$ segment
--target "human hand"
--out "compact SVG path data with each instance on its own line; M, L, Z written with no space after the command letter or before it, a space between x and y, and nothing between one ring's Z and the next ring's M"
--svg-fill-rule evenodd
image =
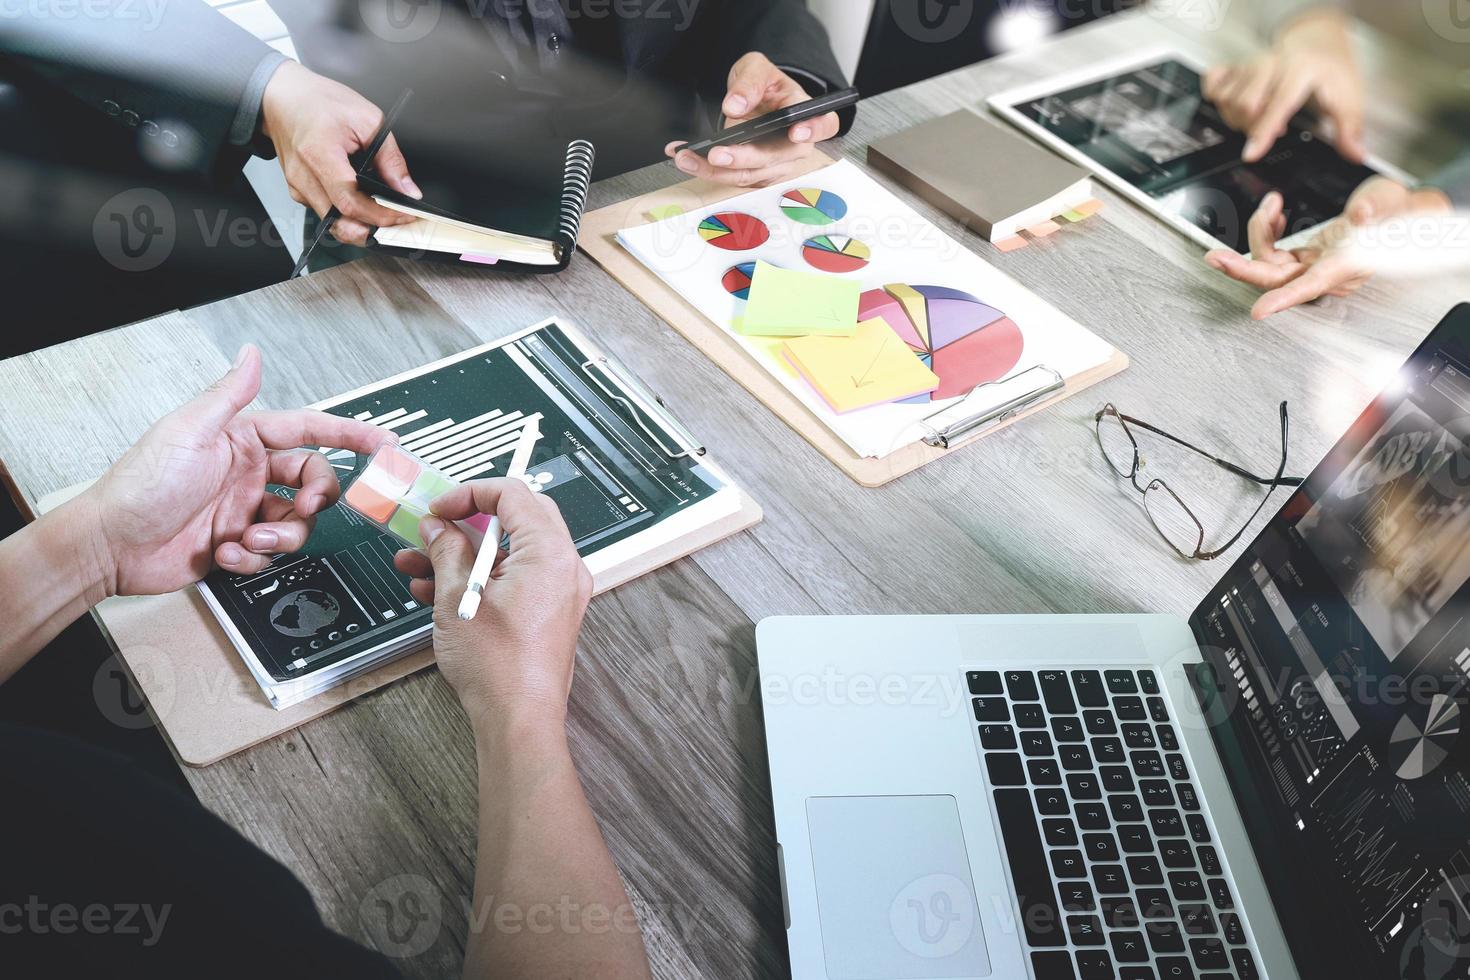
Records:
M248 575L264 568L274 554L297 550L304 545L318 513L335 503L340 490L333 468L320 453L297 448L305 445L326 446L370 454L393 435L375 426L309 410L241 413L259 391L261 371L260 351L247 344L228 373L207 390L154 424L83 496L97 538L93 550L107 594L158 594L174 591L201 579L215 562L226 571ZM293 502L266 491L267 482L297 488Z
M435 515L421 522L421 534L428 545L428 558L415 551L400 551L394 559L398 570L409 577L412 596L434 608L434 647L438 664L474 723L524 717L559 728L564 723L579 630L594 585L555 503L548 497L534 493L521 480L497 479L466 483L432 502ZM456 612L476 556L469 538L453 523L482 513L496 515L510 539L511 549L497 561L474 620L462 621Z
M1252 255L1249 259L1229 249L1212 250L1204 258L1209 265L1240 281L1267 290L1252 307L1251 314L1255 320L1326 295L1345 296L1360 288L1373 274L1350 249L1357 229L1403 215L1449 212L1453 205L1442 192L1429 187L1411 190L1387 178L1376 177L1364 182L1350 197L1342 215L1323 226L1306 246L1288 251L1276 247L1286 228L1282 194L1272 191L1263 200L1247 226Z
M815 144L836 136L841 124L835 112L791 125L785 139L774 139L736 146L713 148L707 159L690 150L676 151L681 142L669 143L665 151L686 174L723 184L746 187L764 186L779 182L794 174L802 163L815 151ZM801 85L759 52L751 52L737 61L729 74L728 93L722 105L727 129L776 110L807 101L812 98Z
M372 227L402 224L415 220L412 216L380 206L358 188L349 154L369 147L383 118L381 110L352 89L288 60L275 71L265 90L262 103L262 132L274 145L293 200L310 208L323 218L334 205L341 215L332 226L332 235L342 243L364 245ZM385 182L414 199L423 195L410 177L405 159L392 134L388 135L372 163Z
M1289 23L1271 49L1245 64L1216 66L1204 75L1201 94L1218 107L1226 124L1248 136L1241 157L1248 163L1261 159L1285 131L1292 116L1310 101L1332 128L1335 145L1344 158L1361 163L1364 157L1363 130L1364 84L1354 56L1346 16L1336 10L1313 11Z

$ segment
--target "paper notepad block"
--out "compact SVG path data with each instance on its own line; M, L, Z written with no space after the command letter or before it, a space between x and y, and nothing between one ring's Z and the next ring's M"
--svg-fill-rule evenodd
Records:
M835 411L841 413L907 398L933 391L940 386L940 378L930 370L886 322L879 318L859 322L853 337L806 337L789 340L784 344L787 358Z
M861 286L858 282L830 275L782 269L757 261L744 314L734 328L746 336L783 337L823 336L851 337L856 329Z

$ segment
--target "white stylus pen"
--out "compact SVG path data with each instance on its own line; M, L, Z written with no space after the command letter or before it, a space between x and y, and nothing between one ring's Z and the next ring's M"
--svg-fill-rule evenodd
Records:
M480 605L482 591L488 583L498 552L502 533L500 521L492 516L487 527L458 609L459 619L467 621L473 619ZM533 417L523 427L505 475L509 479L522 479L530 464L530 458L536 443L540 439L539 418Z

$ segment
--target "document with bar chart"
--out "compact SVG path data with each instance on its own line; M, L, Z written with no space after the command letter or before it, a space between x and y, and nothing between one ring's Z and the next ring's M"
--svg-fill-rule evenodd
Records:
M690 445L682 427L613 364L605 363L570 326L548 321L501 342L478 348L316 406L394 431L405 448L451 478L460 482L504 475L522 428L534 418L541 432L525 479L558 504L579 550L594 574L651 550L689 528L715 522L739 509L739 492ZM199 588L274 706L286 707L426 643L432 611L416 603L391 561L402 545L340 503L321 515L305 550L276 557L264 571L247 577L214 572ZM368 461L350 451L320 447L347 488ZM285 498L293 491L271 488Z

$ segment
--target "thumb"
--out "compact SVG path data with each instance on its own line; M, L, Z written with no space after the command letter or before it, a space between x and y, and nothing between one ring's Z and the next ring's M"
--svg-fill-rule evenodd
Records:
M173 413L187 421L191 429L203 429L212 434L222 430L258 395L261 379L261 358L259 350L252 344L247 344L241 348L231 369L218 381Z
M386 138L374 160L374 166L382 177L391 185L410 197L422 200L423 193L409 175L406 160L394 136L390 134Z
M433 567L435 586L435 604L439 611L454 616L475 560L475 553L471 541L456 525L430 515L420 522L420 535L426 543L429 559Z
M1408 190L1396 182L1382 177L1376 177L1370 179L1351 194L1344 210L1348 222L1353 225L1362 225L1394 216L1405 209L1408 199Z
M722 105L722 112L729 119L741 119L754 112L762 103L766 89L770 85L775 67L763 54L751 53L737 61L729 74L728 93Z

